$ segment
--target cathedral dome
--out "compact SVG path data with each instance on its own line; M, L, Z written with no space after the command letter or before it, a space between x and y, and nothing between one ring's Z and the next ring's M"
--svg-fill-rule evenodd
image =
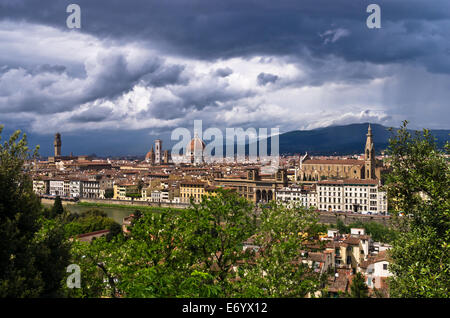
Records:
M187 146L187 149L186 149L188 153L192 153L196 151L202 151L204 150L206 146L204 142L199 138L197 134L196 134L194 138L191 140Z

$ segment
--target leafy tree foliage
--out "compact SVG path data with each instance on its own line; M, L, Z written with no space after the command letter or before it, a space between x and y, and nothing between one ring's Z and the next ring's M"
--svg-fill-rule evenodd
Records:
M115 222L111 224L109 228L109 232L106 237L106 240L109 241L110 241L115 237L122 234L122 227L117 223Z
M296 206L292 208L288 208L279 203L273 202L263 209L260 218L260 224L257 232L253 237L252 243L258 247L252 258L240 269L240 282L241 294L246 297L304 297L308 294L312 295L320 289L320 277L306 263L302 262L301 254L311 249L306 245L317 238L317 213L313 211L300 206Z
M51 296L59 295L61 288L61 282L65 268L68 264L68 253L69 247L68 242L64 240L62 229L57 224L45 222L42 218L43 212L39 199L33 192L31 178L24 171L24 162L37 156L37 149L32 153L27 145L27 139L25 134L19 139L21 132L16 130L9 140L0 145L0 281L0 297L28 297ZM0 125L0 134L2 129Z
M347 234L350 233L350 228L346 226L342 220L338 218L336 226L339 232L339 233L343 234Z
M350 228L364 228L366 233L371 236L374 241L378 242L389 243L393 241L396 235L396 231L387 226L374 221L368 222L357 221L352 223L347 226L340 220L338 220L337 228L340 229L340 233L350 233Z
M61 297L65 296L61 287L65 283L66 273L66 268L69 264L71 243L66 238L64 227L59 221L51 220L40 218L41 229L36 234L33 242L35 250L35 260L36 266L40 271L43 282L43 288L41 296L48 297Z
M450 283L450 167L443 154L437 147L435 141L428 130L418 131L412 134L407 130L407 121L402 126L391 139L388 153L390 157L389 163L392 170L388 177L388 194L392 199L390 204L393 206L395 225L399 233L393 244L393 248L390 252L392 263L389 268L393 275L390 285L390 294L394 297L449 297ZM449 153L449 145L447 141L444 152Z
M68 237L100 230L111 229L111 227L115 227L114 231L117 235L118 232L117 227L121 232L121 226L111 218L107 217L107 215L104 211L96 209L91 209L80 214L75 213L68 215L65 219L65 232Z
M200 204L193 204L192 208L188 209L181 216L183 227L184 236L183 240L186 250L189 251L190 262L194 264L199 264L202 271L208 273L218 280L219 284L223 284L225 290L230 283L230 279L235 279L235 274L231 271L237 261L243 257L242 248L242 243L254 233L256 225L256 217L253 213L253 205L247 200L238 196L234 192L224 190L218 191L217 195L202 201Z
M350 297L355 298L367 298L368 296L368 287L365 282L364 276L359 272L354 275L352 282L350 286Z
M105 192L104 197L108 199L109 198L113 198L114 194L114 190L111 188L109 188L105 190Z
M273 206L257 220L252 203L228 191L219 191L216 196L209 197L200 204L194 204L190 208L177 213L167 210L157 213L136 213L128 235L119 235L109 240L103 236L89 244L76 242L72 251L73 262L80 265L82 274L82 289L67 291L74 297L122 296L127 297L205 297L278 296L282 297L303 296L316 290L320 284L317 274L311 272L306 265L298 262L300 245L308 239L308 228L313 234L317 220L311 211L298 210L294 213L283 216L289 210L282 210L280 206ZM250 251L244 252L242 243L256 234L258 238L267 237L269 233L275 233L272 238L273 248L262 240L266 252L254 267L249 265ZM261 282L257 278L265 269L271 274L266 280ZM280 292L273 291L279 286Z
M50 218L54 218L63 214L64 212L64 210L60 196L56 196L53 207L52 208Z

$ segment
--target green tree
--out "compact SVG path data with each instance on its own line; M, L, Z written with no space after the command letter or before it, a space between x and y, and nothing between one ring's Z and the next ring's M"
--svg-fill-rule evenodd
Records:
M388 152L390 158L389 163L392 170L387 179L388 185L388 193L391 199L394 223L398 234L393 242L393 247L389 253L392 260L389 269L393 274L390 284L390 295L394 297L449 297L450 275L450 167L444 156L443 152L439 150L429 131L425 129L421 132L417 131L412 135L407 129L406 120L390 141ZM444 152L449 153L449 145L447 141Z
M231 270L242 257L242 243L252 235L254 234L256 223L256 217L253 213L254 205L244 198L240 197L232 191L219 189L216 196L206 198L199 204L194 204L182 214L183 234L183 241L185 249L190 252L191 264L198 264L201 271L212 275L222 286L226 291L228 287L235 275Z
M109 229L113 226L120 228L122 227L111 218L107 217L107 215L104 211L96 209L91 209L80 214L72 214L68 215L65 219L62 219L63 223L65 220L65 230L68 237L86 233L94 232L95 231Z
M82 288L78 291L73 291L70 296L79 297L120 296L129 297L174 297L181 294L180 289L181 283L190 275L186 262L183 257L185 252L181 249L179 216L170 211L165 210L160 213L143 213L139 219L135 220L128 237L119 235L112 239L101 237L89 243L76 242L72 251L73 262L80 265L82 273L89 273L82 277Z
M122 234L122 226L119 224L115 222L111 224L109 228L109 232L106 237L106 240L109 241L113 239L115 237Z
M109 188L105 190L105 192L104 197L108 199L109 198L113 198L114 194L114 190L111 188Z
M395 237L396 233L394 230L389 227L379 223L373 221L367 222L357 221L349 224L348 228L364 228L367 234L371 236L374 241L378 242L389 243L393 241Z
M306 252L311 249L306 244L315 241L314 236L318 233L308 233L309 229L317 229L318 214L312 210L299 206L288 208L279 203L272 202L262 211L258 228L256 233L253 237L253 244L258 247L252 258L241 266L239 271L240 281L240 295L246 297L304 297L319 291L327 274L322 277L302 261L302 252Z
M319 289L322 283L318 274L300 261L300 250L306 242L317 235L317 214L309 210L291 210L279 207L270 208L258 218L251 203L231 191L219 191L217 196L205 197L201 204L195 204L190 208L177 212L166 210L156 213L145 212L135 219L128 235L124 236L119 235L112 240L102 237L89 243L75 242L72 251L72 262L80 265L82 274L82 289L75 291L69 291L71 296L78 297L120 296L129 297L253 297L265 296L297 297L312 293ZM262 239L256 242L266 249L265 258L257 263L252 263L250 250L243 252L243 243L251 237ZM259 280L264 270L271 274L264 282ZM266 242L261 238L270 237L269 233L275 233L270 241Z
M352 282L350 286L350 297L355 298L367 298L368 296L368 287L365 282L364 276L359 272L354 275Z
M43 211L39 199L33 192L31 179L24 171L24 164L27 160L31 160L37 156L37 148L32 153L27 145L27 139L25 134L19 139L21 132L16 130L9 140L0 145L0 281L0 297L33 297L58 295L61 288L61 280L65 268L68 264L68 243L62 234L61 229L57 224L51 224L42 219ZM0 134L4 127L0 126Z
M338 228L339 233L343 234L347 234L350 233L350 227L346 226L342 220L340 219L338 219L336 224L337 230Z
M52 208L50 217L53 218L57 217L63 214L64 212L64 210L60 196L56 196L53 207Z
M36 234L33 241L35 252L35 263L40 272L43 282L43 289L40 296L45 297L61 297L65 296L61 287L65 283L66 273L66 268L69 264L71 243L66 238L64 227L61 222L53 220L47 220L43 218L40 218L41 229Z

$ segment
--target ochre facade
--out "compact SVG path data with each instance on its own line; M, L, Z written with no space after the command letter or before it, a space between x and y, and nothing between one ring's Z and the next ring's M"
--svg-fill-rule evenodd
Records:
M329 160L311 159L306 155L300 159L298 178L299 181L317 181L325 179L381 179L381 167L377 166L375 156L375 152L373 144L372 133L371 128L369 124L364 155L364 160L348 159Z

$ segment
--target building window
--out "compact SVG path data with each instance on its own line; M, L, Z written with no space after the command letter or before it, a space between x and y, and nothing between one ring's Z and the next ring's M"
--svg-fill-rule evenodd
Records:
M383 264L383 270L387 270L388 265L387 264Z

